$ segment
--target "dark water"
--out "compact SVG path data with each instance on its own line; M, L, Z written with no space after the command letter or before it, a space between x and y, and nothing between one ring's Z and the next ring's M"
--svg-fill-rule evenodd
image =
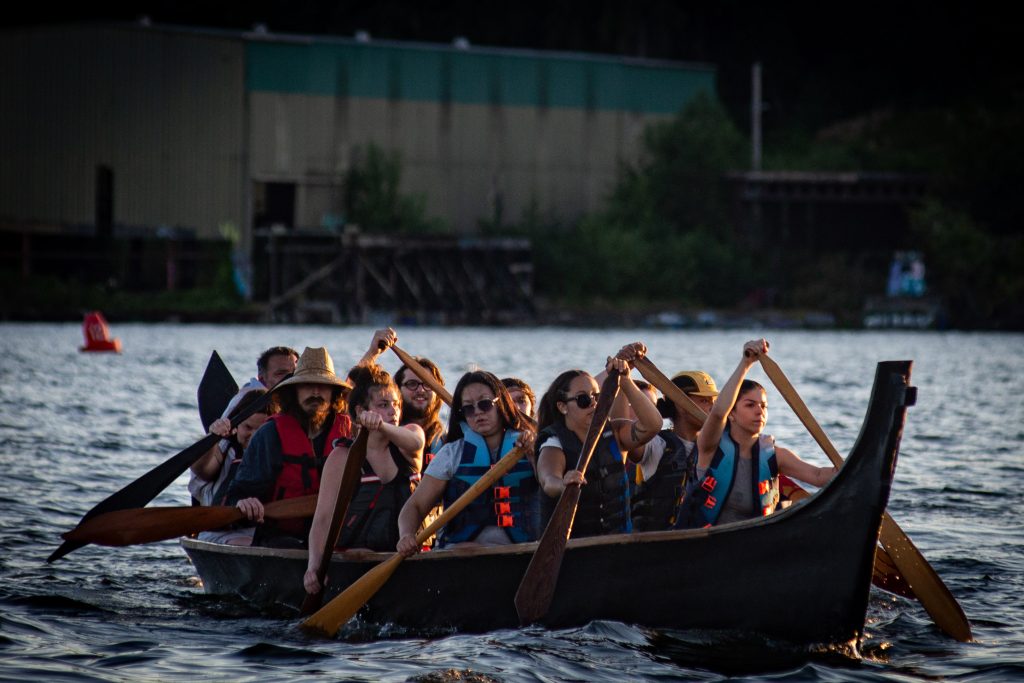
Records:
M175 542L119 549L87 547L50 566L43 560L91 505L201 437L194 392L211 349L218 349L240 383L254 373L254 358L269 345L327 345L340 372L361 355L371 336L369 328L151 325L123 325L114 330L126 349L121 356L79 354L80 327L69 325L0 325L0 458L4 475L0 489L0 680L280 680L298 675L323 680L449 680L478 674L483 680L594 681L745 678L783 680L1003 680L1024 678L1024 523L1024 335L931 333L767 332L774 355L841 452L848 450L858 433L877 360L914 358L914 384L920 388L918 404L910 412L889 510L953 591L971 620L977 642L962 645L940 634L919 605L873 589L861 658L830 650L807 652L735 633L662 632L608 621L560 632L534 628L477 635L425 636L345 628L337 641L309 638L293 622L257 612L238 601L204 595L184 554ZM559 370L579 366L595 371L623 342L646 340L652 359L667 373L700 366L724 382L751 331L701 332L433 329L398 330L403 348L436 359L451 384L470 365L526 378L540 393ZM777 394L769 392L769 429L779 441L820 465L827 461ZM177 506L187 502L184 476L155 502Z

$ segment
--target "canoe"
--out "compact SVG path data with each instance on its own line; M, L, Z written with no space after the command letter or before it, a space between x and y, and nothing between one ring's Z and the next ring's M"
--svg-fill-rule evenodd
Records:
M910 361L879 363L867 412L855 446L838 474L820 491L771 516L707 529L626 534L569 540L554 599L543 624L553 628L578 626L601 618L657 628L738 630L798 644L856 644L863 636L876 544L893 477L907 405L912 405L917 391L909 385ZM519 626L513 599L537 543L499 547L435 550L407 560L359 613L364 623L392 624L414 630L478 632ZM303 600L302 578L306 565L306 551L224 546L185 538L181 541L208 593L237 595L264 606L282 605L295 610ZM335 554L329 572L328 599L391 554L351 551Z

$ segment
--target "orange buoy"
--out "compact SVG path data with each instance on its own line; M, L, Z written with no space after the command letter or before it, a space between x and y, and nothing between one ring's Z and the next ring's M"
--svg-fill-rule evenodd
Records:
M79 348L81 352L121 352L121 343L119 339L110 337L110 331L106 320L99 311L93 311L86 315L83 322L83 332L85 339L85 346Z

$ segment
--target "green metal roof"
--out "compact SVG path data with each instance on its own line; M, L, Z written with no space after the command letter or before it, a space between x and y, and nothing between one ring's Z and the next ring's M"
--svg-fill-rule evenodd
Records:
M669 62L608 58L585 55L509 50L456 49L443 46L404 45L395 43L247 41L247 90L315 95L516 106L542 106L674 114L700 90L714 91L714 68Z

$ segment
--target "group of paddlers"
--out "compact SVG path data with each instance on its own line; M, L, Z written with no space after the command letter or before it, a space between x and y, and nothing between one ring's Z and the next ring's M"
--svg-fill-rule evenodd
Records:
M392 551L408 556L430 548L518 543L537 540L565 487L581 485L579 505L572 526L572 537L701 527L769 515L780 507L780 474L821 487L836 471L808 464L764 434L767 407L764 387L746 378L747 371L769 347L764 338L745 343L738 366L719 391L707 372L679 371L671 381L707 415L701 420L629 373L647 352L642 342L628 344L607 360L605 372L595 377L582 370L568 370L557 376L538 402L527 383L481 370L466 372L455 385L447 428L441 422L443 378L435 363L419 356L404 363L393 378L375 363L382 352L398 342L393 329L377 330L365 355L345 378L336 375L331 357L324 348L307 348L301 355L286 347L269 348L257 361L258 376L245 385L210 431L224 438L193 465L189 488L198 503L235 505L246 515L248 525L202 533L199 538L221 543L309 548L305 587L312 594L322 589L317 574L353 442L361 429L367 431L359 484L348 501L336 547ZM492 487L469 504L426 544L416 534L441 507L453 503L515 446L527 454ZM605 373L619 373L619 391L585 472L574 469L591 429ZM264 505L269 502L318 493L316 512L311 522L264 520ZM266 412L255 413L232 429L230 419L270 391Z

